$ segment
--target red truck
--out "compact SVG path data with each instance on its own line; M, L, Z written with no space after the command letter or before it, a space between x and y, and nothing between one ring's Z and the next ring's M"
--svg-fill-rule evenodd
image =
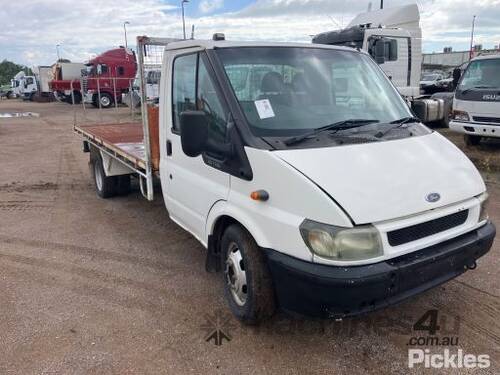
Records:
M73 102L77 105L83 99L97 107L107 108L112 106L116 102L120 104L122 93L127 93L131 88L137 72L137 65L135 53L132 50L121 47L120 48L109 50L95 57L85 64L86 68L82 70L81 79L62 79L62 70L56 68L54 78L50 83L52 90L60 99L69 103Z

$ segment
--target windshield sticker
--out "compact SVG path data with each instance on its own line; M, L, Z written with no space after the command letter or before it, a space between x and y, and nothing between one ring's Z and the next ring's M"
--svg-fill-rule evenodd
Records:
M268 118L275 117L275 115L273 109L269 100L267 99L260 99L262 100L258 100L254 101L260 119L264 119Z

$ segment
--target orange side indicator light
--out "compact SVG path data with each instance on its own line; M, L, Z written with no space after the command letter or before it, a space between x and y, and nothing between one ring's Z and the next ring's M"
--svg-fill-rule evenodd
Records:
M258 191L253 191L250 195L251 199L258 201L266 201L269 199L269 195L267 191L263 190L256 190Z

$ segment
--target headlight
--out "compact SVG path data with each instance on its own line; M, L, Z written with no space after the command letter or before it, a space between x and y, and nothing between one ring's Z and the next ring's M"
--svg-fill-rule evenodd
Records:
M452 114L454 119L460 121L470 121L468 113L464 111L453 110Z
M480 209L479 222L483 222L489 218L487 211L488 204L489 200L489 196L487 192L485 192L479 196L478 197L481 203L480 204Z
M366 225L349 228L338 227L307 220L300 225L300 232L306 244L313 254L325 258L336 260L345 261L362 260L381 256L383 253L382 243L378 232L376 228L370 225Z

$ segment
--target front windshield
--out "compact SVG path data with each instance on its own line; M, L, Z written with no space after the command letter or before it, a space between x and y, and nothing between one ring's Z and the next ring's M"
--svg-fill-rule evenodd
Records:
M236 96L254 135L263 137L270 136L293 136L337 122L352 119L372 119L384 124L412 115L408 107L377 65L368 56L355 51L349 51L315 48L285 47L242 47L238 48L224 48L217 51Z
M486 59L480 60L472 61L465 72L459 85L458 89L462 91L467 89L476 87L481 88L500 88L500 59Z

